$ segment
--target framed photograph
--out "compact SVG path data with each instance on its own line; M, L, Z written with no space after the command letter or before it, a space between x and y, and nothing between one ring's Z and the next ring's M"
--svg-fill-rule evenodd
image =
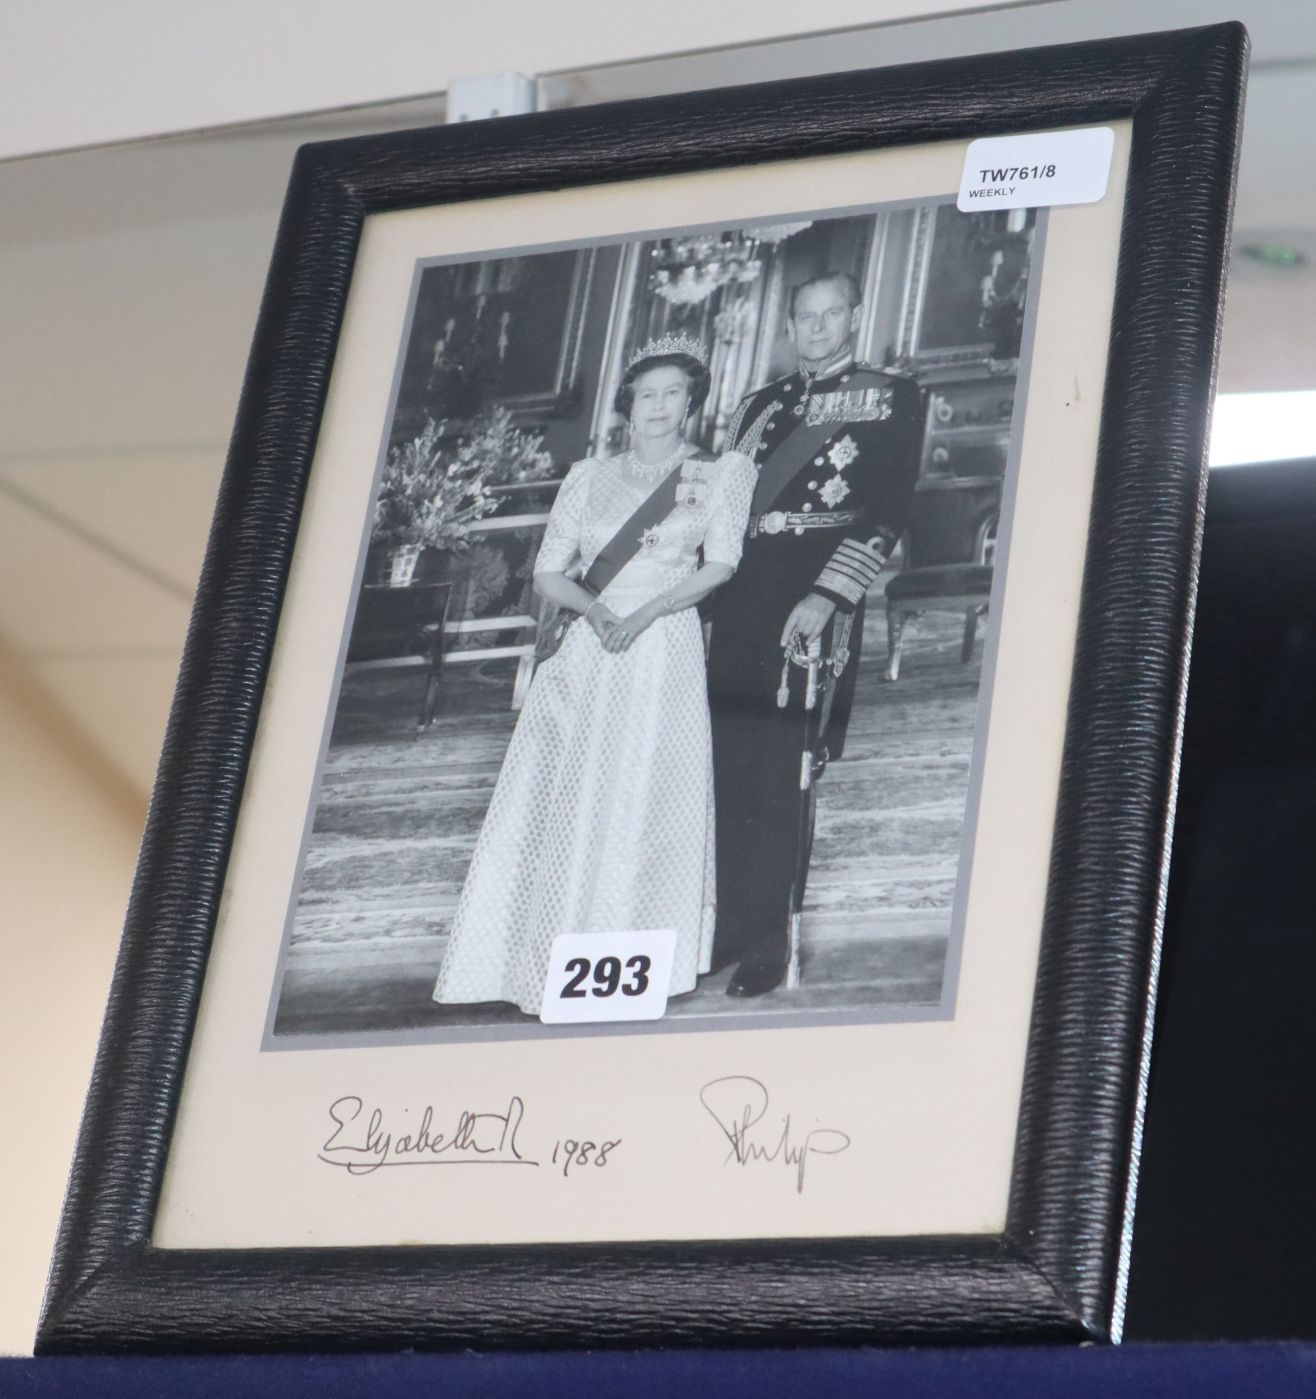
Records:
M537 424L569 416L576 405L586 307L592 286L596 255L592 247L545 252L537 257L514 256L438 264L417 290L407 354L402 364L393 425L395 435L423 432L426 421L438 410L444 422L465 422L493 405L502 406L520 421Z
M41 1349L572 1346L1119 1338L1196 570L1206 444L1246 55L1243 29L1231 25L306 146L294 168L156 789L39 1335Z

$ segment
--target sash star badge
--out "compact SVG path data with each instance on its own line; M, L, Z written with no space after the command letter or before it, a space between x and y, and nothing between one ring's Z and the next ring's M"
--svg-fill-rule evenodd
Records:
M830 508L835 508L850 492L850 487L839 473L828 479L819 489L818 493L823 502Z
M830 461L838 473L842 471L859 456L858 446L850 435L846 434L833 445L827 454Z

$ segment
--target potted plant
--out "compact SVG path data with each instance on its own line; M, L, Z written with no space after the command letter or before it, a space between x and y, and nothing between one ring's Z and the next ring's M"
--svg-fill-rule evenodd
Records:
M546 478L554 468L551 455L543 449L543 434L515 429L509 409L498 406L474 419L467 434L452 439L445 435L447 424L429 418L419 436L389 448L375 510L372 542L389 550L389 582L396 587L409 584L423 548L459 551L468 547L470 527L494 511L499 503L499 487Z

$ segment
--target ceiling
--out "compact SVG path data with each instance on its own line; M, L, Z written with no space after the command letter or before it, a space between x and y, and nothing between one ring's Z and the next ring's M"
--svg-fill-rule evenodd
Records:
M432 99L0 163L0 318L0 633L4 651L138 792L148 791L289 165L295 146L312 139L441 120L442 100ZM540 84L544 106L610 98L1242 17L1252 30L1255 48L1236 226L1242 232L1275 230L1316 243L1316 148L1304 138L1316 100L1316 7L1206 0L1057 0L992 11L551 75ZM1225 390L1316 389L1316 273L1271 274L1241 268L1231 287L1221 374Z

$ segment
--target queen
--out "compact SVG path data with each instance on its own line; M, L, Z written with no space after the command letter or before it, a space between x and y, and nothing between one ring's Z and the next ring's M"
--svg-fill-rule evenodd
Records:
M705 348L688 335L669 335L641 347L631 359L616 392L615 409L629 424L629 449L617 456L585 459L572 466L558 490L535 566L535 589L569 621L557 649L537 669L507 751L473 855L439 972L433 998L442 1003L510 1002L531 1016L540 1014L552 943L559 934L675 928L677 936L670 995L690 991L710 963L714 910L714 821L710 728L702 631L696 606L731 576L739 563L755 473L750 460L736 452L715 459L686 440L687 425L709 392Z

